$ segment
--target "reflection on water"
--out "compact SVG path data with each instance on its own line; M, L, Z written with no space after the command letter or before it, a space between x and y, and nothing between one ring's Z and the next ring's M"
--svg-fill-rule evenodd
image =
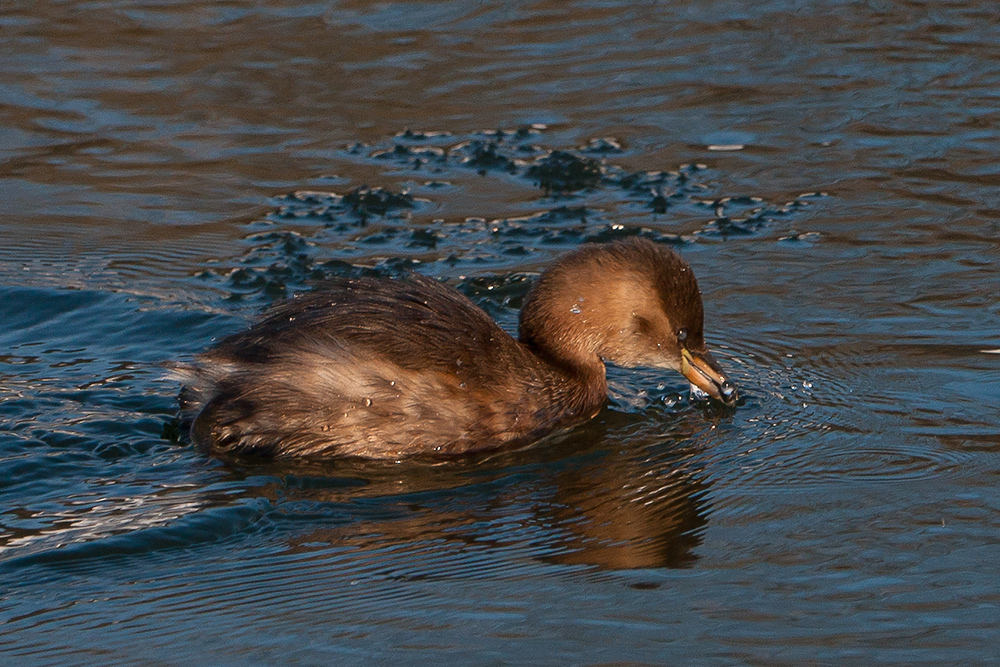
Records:
M543 523L567 531L558 544L564 551L552 555L550 560L561 563L589 565L613 569L627 569L669 567L690 567L697 559L694 549L701 543L700 532L706 521L707 508L704 496L708 486L699 481L694 472L684 468L682 460L668 459L662 468L627 460L622 455L564 471L557 479L553 503L545 509Z
M0 653L23 664L330 664L445 659L451 662L754 664L992 663L1000 622L993 550L997 534L1000 368L996 280L1000 254L993 4L975 0L927 3L661 2L423 3L132 3L8 3L1 8L0 187L6 207L0 239ZM635 234L673 245L692 263L704 292L709 339L744 394L735 412L689 404L681 378L611 368L612 399L595 421L530 448L466 460L393 466L346 462L307 466L212 461L172 437L177 391L160 364L188 358L274 301L339 274L418 271L453 283L511 331L533 277L557 255L580 244Z
M417 463L404 467L352 462L304 467L290 473L276 468L278 479L255 489L270 499L290 503L354 503L366 498L392 499L392 505L406 510L368 518L360 525L352 523L298 535L292 542L297 551L346 547L364 554L403 546L432 545L435 551L443 544L509 546L514 544L550 562L620 569L691 566L708 510L704 497L707 487L689 467L692 453L683 451L681 435L614 453L597 451L580 454L580 433L543 452L533 449L429 467ZM454 575L455 562L449 562L437 576Z

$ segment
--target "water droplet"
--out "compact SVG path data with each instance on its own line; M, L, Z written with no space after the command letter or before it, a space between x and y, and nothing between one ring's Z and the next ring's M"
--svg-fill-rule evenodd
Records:
M579 306L575 304L570 308L570 312L574 314L579 314L582 312Z
M709 395L699 387L693 384L690 384L691 399L697 401L705 400L709 398Z
M366 407L370 407L372 404L372 400L369 398L365 398L364 402Z

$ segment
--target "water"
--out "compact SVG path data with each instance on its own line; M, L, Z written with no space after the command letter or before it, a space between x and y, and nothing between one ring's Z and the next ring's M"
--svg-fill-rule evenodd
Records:
M360 3L268 2L229 4L175 2L7 2L1 12L0 161L0 524L0 655L16 664L350 664L375 662L749 664L992 664L997 660L1000 437L1000 354L997 266L1000 260L996 27L992 2L763 2ZM175 391L160 364L190 357L217 337L238 329L269 303L341 273L420 271L455 284L510 330L532 279L554 256L581 243L635 233L675 245L693 265L705 294L708 338L746 399L735 413L691 404L681 376L611 370L612 399L595 421L538 447L441 465L224 464L196 452L175 438Z

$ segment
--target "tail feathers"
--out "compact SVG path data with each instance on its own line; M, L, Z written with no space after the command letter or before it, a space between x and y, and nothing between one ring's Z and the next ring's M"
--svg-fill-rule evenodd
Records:
M203 406L191 426L191 437L194 444L204 451L219 454L250 454L270 457L274 455L277 442L275 438L267 436L271 429L263 428L259 423L260 407L252 399L224 393L215 396Z

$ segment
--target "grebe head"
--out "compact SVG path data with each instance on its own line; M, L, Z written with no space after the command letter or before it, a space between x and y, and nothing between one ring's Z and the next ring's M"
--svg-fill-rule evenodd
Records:
M700 391L728 405L736 404L737 396L735 385L727 378L707 349L704 338L702 302L696 279L689 265L673 250L645 239L634 238L610 244L585 246L563 257L541 276L527 298L520 317L520 340L543 357L570 370L582 373L603 372L603 361L621 366L664 368L680 372Z

